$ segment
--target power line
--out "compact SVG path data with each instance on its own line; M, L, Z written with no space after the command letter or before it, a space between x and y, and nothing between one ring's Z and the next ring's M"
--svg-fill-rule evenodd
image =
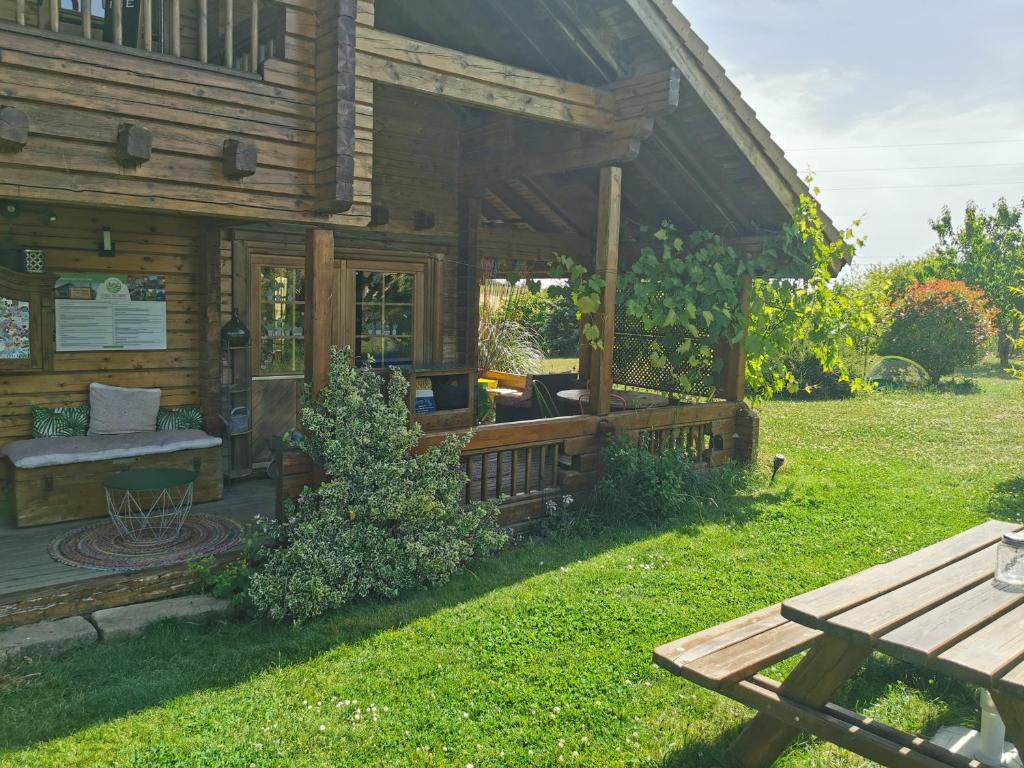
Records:
M822 192L854 191L883 190L915 189L932 188L976 187L1019 186L1024 186L1024 181L1010 181L1008 182L988 182L953 184L924 184L902 185L850 187L840 188L823 188Z
M881 172L894 171L962 169L985 168L1017 167L1024 166L1024 162L1014 162L1012 163L974 164L954 165L907 166L867 168L815 169L813 173L836 173L859 172Z
M804 152L873 149L911 148L922 147L981 145L1020 143L1024 143L1024 139L1003 139L997 140L957 141L942 142L875 145L858 145L791 148L786 151L790 152Z

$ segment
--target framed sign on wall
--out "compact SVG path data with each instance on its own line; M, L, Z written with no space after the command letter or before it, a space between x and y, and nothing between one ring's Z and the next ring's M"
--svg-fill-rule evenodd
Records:
M56 352L126 350L165 350L167 346L166 283L164 276L155 275L61 274L55 283Z

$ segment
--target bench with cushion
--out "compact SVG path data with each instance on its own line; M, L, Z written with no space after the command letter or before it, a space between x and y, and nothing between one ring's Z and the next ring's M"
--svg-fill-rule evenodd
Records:
M178 428L177 413L168 408L158 412L159 390L129 390L93 385L90 391L92 408L62 409L75 412L72 425L63 423L54 428L64 414L51 412L34 419L37 436L41 428L53 436L38 436L8 444L1 453L5 470L8 500L16 524L21 527L103 516L107 511L102 481L107 475L131 469L170 468L194 470L198 476L193 489L193 498L197 503L219 499L223 494L222 453L221 440L199 429ZM148 392L148 410L140 417L132 413L134 393ZM84 412L89 434L78 422L83 416L79 411Z

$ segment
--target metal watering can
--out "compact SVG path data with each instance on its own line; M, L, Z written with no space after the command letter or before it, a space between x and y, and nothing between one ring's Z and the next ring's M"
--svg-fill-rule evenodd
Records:
M228 422L230 432L233 434L240 434L248 431L250 427L250 416L248 407L239 407L233 408L230 412Z

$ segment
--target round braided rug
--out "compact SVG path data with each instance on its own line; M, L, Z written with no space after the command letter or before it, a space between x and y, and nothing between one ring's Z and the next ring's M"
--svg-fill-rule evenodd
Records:
M49 554L56 561L71 566L100 570L122 572L168 567L181 564L193 559L224 553L240 545L242 541L242 526L234 520L219 516L192 513L183 524L180 537L174 542L152 545L135 545L123 540L110 520L106 520L68 531L55 538L49 545Z

